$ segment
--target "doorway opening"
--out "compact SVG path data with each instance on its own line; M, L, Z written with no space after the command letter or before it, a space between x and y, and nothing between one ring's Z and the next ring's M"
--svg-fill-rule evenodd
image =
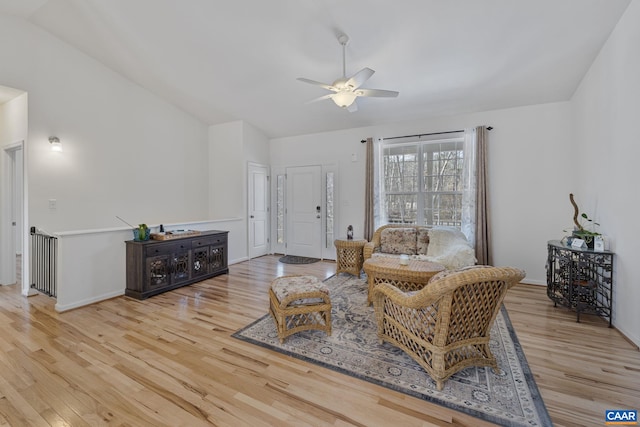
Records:
M23 285L23 267L24 259L23 255L24 241L24 205L23 184L24 178L23 141L6 145L4 149L2 167L3 171L2 182L2 203L3 207L1 215L2 219L2 229L0 233L3 237L1 250L2 256L2 272L0 282L5 285L10 284Z
M29 251L27 177L27 155L26 144L28 128L28 94L24 91L0 85L0 285L20 284L23 296L29 295Z

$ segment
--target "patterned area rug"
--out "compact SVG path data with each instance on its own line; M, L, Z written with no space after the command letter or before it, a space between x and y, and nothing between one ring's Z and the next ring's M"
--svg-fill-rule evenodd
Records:
M552 423L540 395L504 306L497 317L491 333L491 348L502 371L498 376L491 369L471 367L452 376L446 383L442 391L437 391L435 383L417 363L402 351L388 343L378 344L373 308L366 306L367 285L365 281L346 274L340 274L327 279L326 283L330 288L332 304L332 336L328 337L322 331L305 331L291 336L280 345L274 321L268 314L235 333L233 337L295 357L456 410L505 426L550 426Z
M311 258L307 257L290 255L287 255L280 258L279 257L279 262L290 264L309 264L314 263L320 261L320 259L316 258Z

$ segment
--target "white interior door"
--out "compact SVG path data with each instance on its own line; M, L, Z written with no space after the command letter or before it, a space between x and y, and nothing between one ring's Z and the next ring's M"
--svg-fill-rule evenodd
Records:
M321 179L322 173L321 166L303 166L301 167L290 167L286 169L287 193L287 237L286 254L318 258L322 258L322 208Z
M266 166L254 164L250 163L248 167L248 181L249 185L248 194L248 219L249 258L253 258L267 254L269 249L269 207L269 192L268 169Z
M17 236L21 232L17 230L18 220L15 216L22 211L17 208L17 197L22 198L22 192L17 190L17 186L21 185L22 173L22 143L6 146L2 155L2 163L0 172L3 172L0 178L0 197L2 201L0 212L0 284L5 285L10 285L16 283L16 254L22 250L21 234ZM20 239L20 245L15 241ZM20 173L20 180L16 177ZM23 223L20 218L20 225ZM19 161L19 166L15 163Z

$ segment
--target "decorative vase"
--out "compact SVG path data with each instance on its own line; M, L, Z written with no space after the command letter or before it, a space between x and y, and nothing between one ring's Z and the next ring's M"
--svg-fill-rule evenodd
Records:
M134 241L145 241L149 240L150 236L150 229L147 227L139 227L133 229Z

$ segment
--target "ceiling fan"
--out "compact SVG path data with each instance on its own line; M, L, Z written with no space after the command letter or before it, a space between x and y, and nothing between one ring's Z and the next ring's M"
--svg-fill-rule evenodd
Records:
M326 99L332 99L337 106L347 109L350 113L357 111L357 105L355 101L357 97L397 97L400 92L387 90L361 88L361 86L373 75L375 71L369 68L364 68L348 78L346 76L346 59L345 51L349 38L345 33L338 36L338 42L342 45L343 61L343 76L334 81L332 84L328 84L304 78L298 78L297 80L322 87L332 92L334 92L309 101L308 103L314 102Z

